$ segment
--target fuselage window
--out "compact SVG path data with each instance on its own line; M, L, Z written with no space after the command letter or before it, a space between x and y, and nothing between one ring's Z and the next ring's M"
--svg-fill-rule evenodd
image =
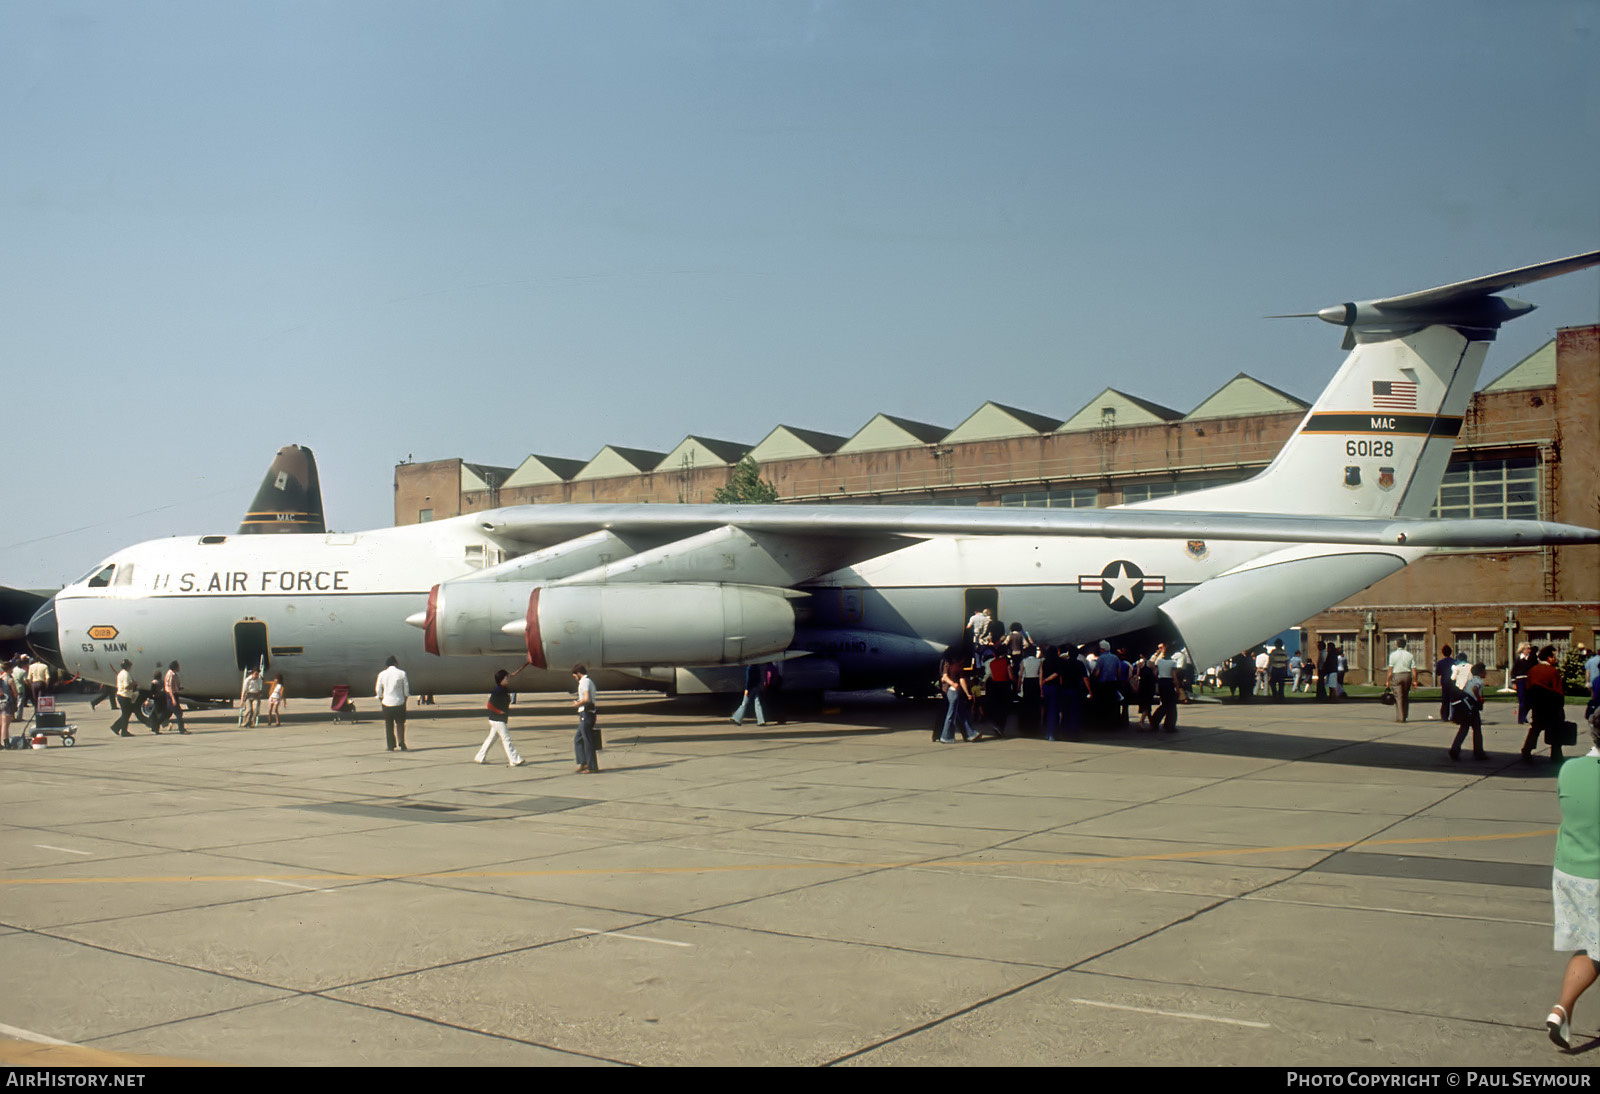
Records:
M114 564L109 564L89 578L87 585L91 588L103 588L111 585L117 568Z

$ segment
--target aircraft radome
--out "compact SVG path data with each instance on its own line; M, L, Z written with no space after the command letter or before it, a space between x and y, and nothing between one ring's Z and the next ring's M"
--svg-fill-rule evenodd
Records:
M423 524L352 534L325 534L310 456L283 475L271 472L241 531L299 531L290 535L215 535L145 542L116 553L45 603L29 622L28 643L49 662L95 681L112 681L124 656L142 673L173 659L182 662L187 692L232 697L247 664L283 673L294 695L327 694L338 684L364 696L387 655L397 655L418 693L484 691L495 667L533 666L516 680L523 690L568 690L573 662L590 665L602 687L677 691L738 690L741 664L785 659L786 687L876 687L931 677L939 652L960 638L966 588L997 589L999 619L1023 619L1038 640L1080 642L1143 631L1172 635L1207 665L1336 604L1437 547L1600 543L1596 530L1534 521L1427 519L1490 343L1500 325L1533 309L1498 292L1600 263L1599 251L1405 295L1333 306L1314 314L1346 329L1347 359L1271 464L1252 479L1146 503L1088 510L860 506L520 505Z

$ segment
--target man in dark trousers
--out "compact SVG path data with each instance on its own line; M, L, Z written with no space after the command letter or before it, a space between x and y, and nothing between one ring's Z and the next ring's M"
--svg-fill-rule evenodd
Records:
M139 690L132 673L132 660L124 659L121 663L115 688L115 696L120 715L110 728L113 733L120 736L132 736L128 728L130 720L137 719L141 724L150 725L138 712L139 698Z
M1277 639L1268 654L1268 683L1270 698L1275 702L1283 702L1285 698L1285 687L1288 675L1288 669L1290 658L1284 647L1282 639Z
M1324 681L1333 679L1338 670L1338 661L1339 647L1331 642L1327 642L1319 664L1318 699L1324 698Z
M1441 695L1439 721L1451 721L1451 708L1457 696L1452 679L1452 673L1455 663L1451 647L1445 644L1441 649L1441 656L1434 664L1434 677L1440 688Z

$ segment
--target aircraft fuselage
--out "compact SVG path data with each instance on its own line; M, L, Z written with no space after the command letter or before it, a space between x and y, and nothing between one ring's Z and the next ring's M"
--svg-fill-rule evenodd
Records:
M268 678L282 672L293 696L324 695L340 684L363 697L389 654L398 657L418 694L484 691L496 668L517 668L526 658L520 642L507 638L503 653L440 657L424 652L422 633L405 619L426 608L431 587L503 558L504 545L483 534L472 517L362 533L265 537L216 536L152 541L126 549L56 595L54 612L65 667L92 681L111 682L126 657L142 679L174 659L181 663L185 691L198 695L236 697L243 666L266 662ZM802 585L792 650L810 655L793 666L803 674L831 661L841 686L881 684L932 670L939 650L958 641L973 602L993 603L997 622L1021 622L1038 641L1078 643L1160 625L1158 607L1172 597L1281 544L1010 536L936 537ZM673 673L656 666L614 666L598 679L603 687L671 687ZM571 690L567 665L519 674L518 690Z

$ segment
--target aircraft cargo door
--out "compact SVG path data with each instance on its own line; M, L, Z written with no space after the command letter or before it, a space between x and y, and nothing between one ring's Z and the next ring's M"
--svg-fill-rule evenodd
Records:
M270 665L270 652L268 644L267 626L265 622L254 620L244 620L236 623L234 629L234 641L238 668L242 673L253 667L259 667L265 675Z
M964 615L961 621L964 627L967 620L977 611L988 608L997 628L1000 624L999 605L999 590L995 588L966 588L964 592Z
M995 588L968 588L964 590L964 614L960 622L962 638L961 643L963 649L970 655L972 634L967 630L967 623L975 612L985 609L989 610L991 617L991 634L999 632L1003 625L999 613L999 590Z

